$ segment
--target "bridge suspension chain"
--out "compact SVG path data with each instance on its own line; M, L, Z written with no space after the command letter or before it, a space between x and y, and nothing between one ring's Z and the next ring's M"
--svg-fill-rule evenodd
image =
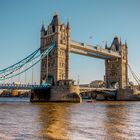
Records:
M50 53L55 46L55 43L51 44L48 48L49 49L44 50L42 53L38 54L38 53L40 49L40 48L34 52L30 55L19 62L9 67L2 70L0 70L0 81L12 78L18 76L22 74L30 69L38 63L45 57ZM25 67L25 69L23 70L20 69L22 68ZM34 63L30 63L32 62L34 61Z
M13 74L19 70L19 74L20 73L20 69L23 67L33 59L35 55L36 56L37 55L40 49L41 48L38 49L28 56L22 60L15 64L9 67L2 70L0 70L0 80L6 79L7 76L8 77L8 76ZM19 76L20 78L20 75ZM7 78L8 79L10 78Z
M0 70L0 74L7 73L5 72L11 71L15 69L21 68L24 64L30 61L31 61L31 60L40 50L40 48L38 49L29 55L25 58L18 62L4 69Z
M139 86L140 84L140 80L136 74L134 72L129 64L128 65L128 66L133 77L137 83Z

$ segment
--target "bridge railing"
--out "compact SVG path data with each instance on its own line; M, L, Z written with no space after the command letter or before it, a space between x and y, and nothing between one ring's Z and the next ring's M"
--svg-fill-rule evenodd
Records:
M14 89L12 88L19 89L24 89L28 88L26 89L37 88L42 88L49 87L49 85L36 85L30 84L32 85L28 84L0 84L0 89Z

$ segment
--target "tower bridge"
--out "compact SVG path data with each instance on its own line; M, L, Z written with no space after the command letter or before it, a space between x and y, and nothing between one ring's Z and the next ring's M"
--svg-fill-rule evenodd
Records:
M17 87L18 88L35 88L31 95L31 101L41 101L41 97L43 101L72 101L79 102L81 101L80 92L85 89L79 88L79 86L74 84L73 80L71 80L69 75L70 71L70 53L73 53L86 56L93 58L97 58L105 60L105 85L107 89L97 89L99 90L91 89L87 89L86 88L86 92L90 92L95 91L99 93L104 93L102 94L117 96L108 89L117 83L119 90L117 95L122 94L126 94L125 90L128 86L128 50L126 41L124 45L119 38L115 36L111 45L109 47L106 43L105 49L97 45L90 45L83 43L78 42L71 39L71 30L69 20L66 25L60 21L58 14L55 14L50 24L45 29L44 23L41 28L40 48L24 59L17 63L7 68L0 71L0 81L3 80L12 78L17 76L25 72L41 61L40 80L40 85L36 86L21 86ZM41 85L45 83L49 83L50 85L48 96L41 94L47 94L49 88ZM11 88L15 88L15 86L11 86ZM41 92L39 87L41 87L42 93ZM27 64L30 64L27 68ZM25 67L22 71L21 69ZM39 88L39 90L36 89Z
M122 43L116 35L111 45L112 46L107 46L107 44L106 43L105 49L98 46L99 45L95 46L89 45L71 40L71 38L70 31L71 33L70 24L68 20L67 25L61 23L58 14L55 14L52 20L47 29L45 29L44 25L42 25L41 32L41 49L43 50L47 48L47 46L53 42L56 42L56 47L49 56L42 59L41 64L41 83L44 81L49 82L51 81L55 86L59 80L66 80L70 79L69 74L70 51L72 53L93 57L103 59L105 60L105 79L106 87L108 88L117 83L119 86L119 88L124 88L128 86L128 72L127 68L128 62L128 56L127 43L123 44Z

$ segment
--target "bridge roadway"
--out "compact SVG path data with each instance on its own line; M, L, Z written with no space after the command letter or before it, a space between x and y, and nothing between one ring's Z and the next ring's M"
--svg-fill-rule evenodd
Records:
M34 88L45 89L49 88L50 86L49 84L41 85L36 85L22 84L0 84L0 89L9 89L13 90L11 89L22 90L30 90ZM114 96L115 96L116 92L116 89L102 88L97 88L83 87L81 86L80 88L79 86L80 94L90 93L103 94Z
M70 47L71 45L70 51L73 53L87 56L99 58L103 59L112 58L120 58L121 56L119 52L114 52L110 50L101 48L100 46L95 46L89 45L82 43L81 43L71 40Z
M80 94L85 93L90 93L97 92L95 93L100 94L101 93L102 94L106 94L115 96L117 90L116 89L102 88L97 88L83 87L82 86L78 89L80 89Z
M0 84L0 89L15 89L19 90L17 89L24 90L31 90L33 88L38 88L45 89L51 86L49 85L36 85L22 84Z

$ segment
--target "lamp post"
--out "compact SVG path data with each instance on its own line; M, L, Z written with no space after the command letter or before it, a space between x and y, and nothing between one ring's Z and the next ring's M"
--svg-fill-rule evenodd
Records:
M79 74L78 76L78 80L77 83L79 87L80 78Z

